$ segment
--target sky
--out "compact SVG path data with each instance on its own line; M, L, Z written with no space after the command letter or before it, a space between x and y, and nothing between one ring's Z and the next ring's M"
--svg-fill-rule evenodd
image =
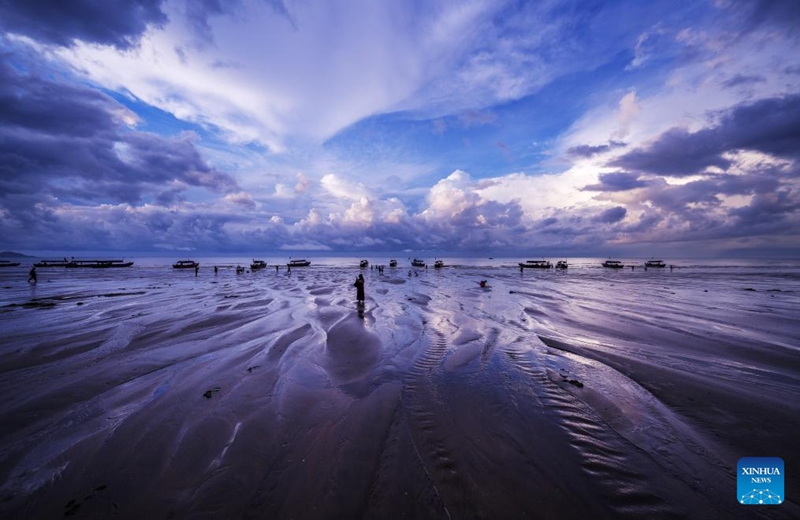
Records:
M163 254L400 251L499 256L797 256L800 252L800 4L793 0L539 1L205 0L0 0L0 249L24 252L138 251Z

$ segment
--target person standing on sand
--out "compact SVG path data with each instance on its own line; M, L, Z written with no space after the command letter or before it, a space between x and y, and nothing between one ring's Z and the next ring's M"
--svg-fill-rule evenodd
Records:
M357 299L359 303L363 303L365 299L365 288L364 290L365 281L362 273L358 277L353 285L357 288Z
M37 275L35 267L32 267L29 273L28 283L31 283L31 280L35 285L37 282Z
M195 275L197 278L199 270L199 266L195 266L194 271L195 269Z

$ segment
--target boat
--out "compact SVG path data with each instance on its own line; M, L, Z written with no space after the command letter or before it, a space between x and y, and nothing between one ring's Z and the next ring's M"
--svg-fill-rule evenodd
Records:
M390 259L389 266L392 267L397 267L398 263L397 260L393 259L391 261Z
M65 267L69 264L69 260L65 258L61 259L45 259L38 262L34 263L34 267L40 268L57 267Z
M567 261L563 260L557 261L555 268L560 269L566 269L568 268L568 264Z
M287 265L287 267L291 268L292 267L307 267L311 265L311 262L304 259L292 259Z
M261 260L255 260L255 258L251 264L251 270L254 270L263 269L267 267L267 263L265 261Z
M368 260L364 259L363 258L360 262L360 268L365 268L369 266L369 264Z
M621 261L608 259L609 260L604 261L602 265L602 267L619 269L624 268L624 266Z
M199 263L195 261L191 260L180 260L171 266L175 269L192 269L199 268Z
M444 264L442 260L436 260L434 266L434 268L440 268L444 267Z
M411 265L414 267L425 267L425 263L424 260L423 260L415 258L412 261Z
M661 260L652 259L645 262L645 267L651 267L662 268L666 267L666 263Z
M15 267L20 265L20 262L13 262L5 260L0 260L0 267Z
M536 268L547 269L552 267L551 261L543 260L527 260L529 261L521 262L518 264L520 268Z
M102 259L80 260L73 259L64 266L70 268L119 268L132 266L135 263L131 261L126 261L119 259Z

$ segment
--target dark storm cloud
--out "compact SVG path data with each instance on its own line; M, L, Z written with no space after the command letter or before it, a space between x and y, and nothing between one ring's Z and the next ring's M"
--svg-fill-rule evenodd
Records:
M600 223L604 223L609 224L618 222L625 218L627 211L626 207L619 206L615 206L617 207L610 208L602 212L593 219L594 222Z
M721 157L723 150L715 131L705 130L694 133L676 127L666 132L647 148L633 150L610 162L611 166L620 167L627 170L669 176L685 176L698 174L713 166L725 170L732 164L731 160Z
M733 162L723 156L727 151L750 150L772 155L780 158L794 160L800 157L800 94L791 96L763 99L751 104L740 104L724 114L717 126L691 133L684 129L674 128L664 133L648 147L632 150L608 164L631 171L678 177L704 173L710 167L717 167L726 171Z
M242 0L188 0L185 5L186 18L201 44L213 44L214 40L213 30L210 21L212 17L234 15L241 10ZM293 28L297 29L296 23L281 0L263 0L274 12L284 18Z
M186 3L186 16L187 20L197 36L204 42L209 43L213 43L213 32L209 22L210 17L234 13L240 6L241 0L193 0Z
M720 126L715 129L722 144L723 151L741 149L753 150L787 159L800 159L800 94L784 97L764 99L748 105L740 105L728 113L722 120Z
M781 187L781 179L785 171L765 168L758 171L739 175L727 174L714 175L708 178L677 185L669 185L662 179L653 179L649 187L642 191L639 197L640 202L648 201L658 208L677 214L684 214L694 207L714 208L722 203L720 196L747 196L772 193Z
M762 26L770 26L786 30L791 33L797 33L800 26L800 2L793 0L725 0L717 4L739 20L742 25L748 30L753 30Z
M645 233L653 229L663 221L663 217L659 214L642 212L636 222L622 228L622 232L630 234L633 233Z
M762 83L767 80L762 76L746 75L738 74L723 82L722 85L726 88L732 88L744 85L752 85L758 83Z
M627 143L616 141L609 141L607 144L594 146L588 145L581 145L569 148L566 153L572 157L581 158L588 158L601 153L614 149L627 146Z
M123 117L134 117L125 108L103 93L84 87L44 79L31 73L25 73L10 65L12 56L7 53L0 56L0 172L2 179L0 201L4 206L15 205L14 197L22 194L35 195L44 202L49 196L80 201L139 203L144 197L187 186L203 187L219 192L229 192L237 189L235 181L229 176L211 167L202 159L190 136L166 138L130 130L122 121Z
M702 205L707 206L711 205L714 206L718 205L722 202L718 197L713 183L702 181L696 181L684 185L674 186L664 186L650 193L647 199L655 205L655 206L673 213L686 213L693 206Z
M740 225L749 227L759 225L767 225L774 226L786 221L786 218L793 213L800 211L800 203L797 198L790 190L786 189L771 193L765 193L754 196L749 205L743 207L732 209L729 214L738 219Z
M4 31L24 35L41 42L69 47L75 40L114 46L124 50L134 46L149 25L162 26L167 22L167 17L161 10L162 0L0 0L0 26Z
M638 174L623 172L616 172L599 175L601 183L584 187L583 190L588 191L598 191L607 192L626 191L638 188L649 186L650 182L640 179Z

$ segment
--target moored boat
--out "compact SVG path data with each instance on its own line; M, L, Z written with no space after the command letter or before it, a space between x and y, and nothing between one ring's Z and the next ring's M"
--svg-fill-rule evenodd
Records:
M544 260L527 260L527 261L519 263L520 268L538 268L545 269L553 267L550 261Z
M440 268L444 267L444 264L442 260L436 260L434 264L434 268Z
M360 266L360 268L365 268L369 266L369 264L368 260L364 259L362 259L359 264Z
M131 261L125 261L121 259L101 259L79 260L73 259L64 266L68 268L119 268L132 266L135 263Z
M38 262L34 263L34 267L40 268L57 267L66 267L70 261L65 258L61 259L43 259Z
M563 260L560 260L556 262L555 268L560 269L566 269L568 268L568 264L567 261Z
M666 263L661 260L652 259L645 262L645 267L651 267L662 268L666 267Z
M198 268L200 264L198 262L191 260L180 260L171 266L175 269L191 269Z
M13 262L5 260L0 260L0 267L15 267L20 265L20 262Z
M255 260L255 258L251 264L251 270L254 270L263 269L267 267L267 263L265 261L261 260Z
M425 263L424 260L414 258L411 263L412 266L415 267L425 267Z
M389 266L392 267L397 267L398 263L397 260L393 259L391 261L390 259Z
M311 262L307 260L303 259L292 259L287 265L289 268L294 267L307 267L311 265Z
M611 268L618 269L624 268L624 266L621 261L608 259L602 263L602 266L607 268Z

